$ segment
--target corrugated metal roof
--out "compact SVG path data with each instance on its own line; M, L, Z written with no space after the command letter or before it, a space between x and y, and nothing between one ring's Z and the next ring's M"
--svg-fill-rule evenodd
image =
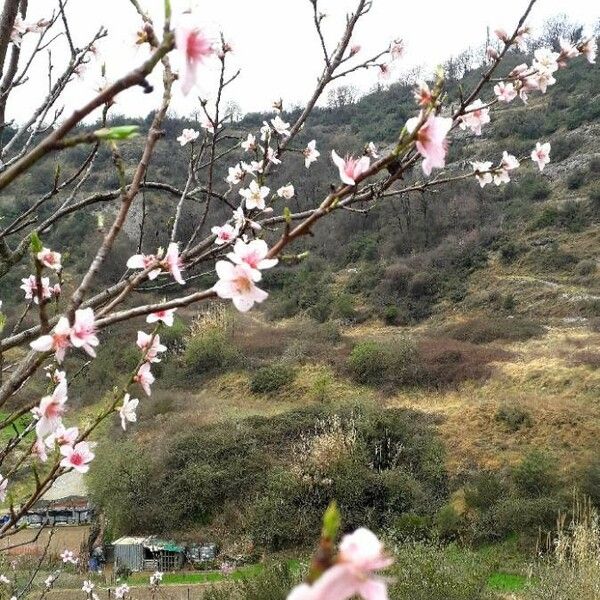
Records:
M142 545L148 538L142 537L134 537L124 536L113 542L112 541L112 545Z

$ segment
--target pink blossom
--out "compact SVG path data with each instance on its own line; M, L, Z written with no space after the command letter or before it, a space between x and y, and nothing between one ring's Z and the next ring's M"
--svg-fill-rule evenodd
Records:
M273 148L269 147L267 149L267 160L273 164L277 165L281 164L282 161L278 158L277 153Z
M139 403L138 398L130 399L130 394L126 393L123 399L123 405L118 409L121 421L122 429L125 431L127 427L127 423L129 422L133 423L137 421L137 417L136 410Z
M392 60L396 60L402 57L404 53L405 49L405 45L403 40L399 39L393 41L390 45L389 52L392 58Z
M175 44L178 51L183 54L184 62L181 87L184 95L187 95L195 85L197 80L197 69L203 63L205 58L211 55L214 51L210 42L201 30L193 25L188 20L179 24L175 30Z
M256 180L252 180L248 188L239 190L239 194L245 199L245 206L247 210L257 209L260 210L264 210L265 206L265 199L268 195L271 189L265 186L260 186Z
M422 167L423 171L426 175L430 175L433 168L441 168L445 166L445 160L448 144L446 138L447 134L452 126L453 122L451 118L438 117L430 114L426 121L422 124L417 133L416 142L416 148L423 158ZM420 116L409 119L405 125L409 133L413 133L422 117Z
M45 444L48 448L52 448L56 445L60 446L66 444L73 445L79 436L79 429L76 427L65 428L61 423L45 440Z
M256 148L256 138L253 134L248 134L247 138L242 143L241 141L241 145L242 149L246 151L246 152L255 150Z
M355 185L357 179L369 169L370 165L370 158L367 156L363 156L359 159L353 157L348 155L343 159L337 154L335 150L332 150L331 156L333 161L338 168L341 181L348 185Z
M73 552L71 550L65 549L60 555L61 560L62 558L63 563L68 563L77 564L78 560L75 556Z
M481 188L488 184L492 182L493 178L492 174L489 172L492 166L492 161L479 162L475 161L470 163L471 164Z
M361 527L352 534L344 536L340 544L339 551L338 563L326 571L311 585L303 584L293 589L286 600L346 600L358 596L366 600L387 600L387 584L385 580L377 576L377 571L392 565L392 560L384 554L382 544L370 530Z
M498 28L494 29L494 33L498 39L506 44L509 41L510 37L504 28Z
M374 143L370 142L366 145L365 150L365 154L366 154L371 158L375 159L379 158L379 155L376 147Z
M61 287L59 283L57 283L52 287L50 288L51 294L54 298L58 298L60 296L61 292Z
M510 182L510 178L509 171L519 168L520 164L517 158L504 150L502 159L499 167L493 174L494 184L498 186L504 183Z
M133 380L140 384L146 394L149 396L151 395L151 385L154 383L155 379L150 369L151 369L150 363L146 362L147 363L142 364Z
M497 49L489 45L486 49L486 56L491 60L497 60L499 57L499 53Z
M419 106L424 107L428 106L433 100L433 96L428 84L424 81L418 82L417 89L413 93L414 97L417 102Z
M21 287L19 288L25 291L25 299L34 301L34 303L38 304L39 300L37 292L37 283L35 275L31 275L27 278L23 278ZM47 299L51 297L52 293L50 289L49 281L49 277L41 277L42 291L42 299Z
M468 127L477 135L481 135L481 126L490 122L489 109L484 105L480 99L478 99L466 107L465 114L461 117L460 128L464 130Z
M47 267L55 270L60 271L62 267L61 262L61 254L44 247L41 251L37 253L37 258L40 263Z
M72 468L81 473L86 473L89 469L89 463L94 459L95 455L91 452L89 444L83 440L73 446L66 444L60 447L60 453L64 456L59 465L64 468Z
M240 239L237 239L232 252L228 253L227 257L235 264L240 265L244 264L255 270L259 271L263 269L268 269L273 267L278 263L278 259L272 259L266 258L268 253L268 247L265 241L259 239L253 240L247 243Z
M288 185L280 187L277 191L277 195L281 198L288 200L289 200L294 197L295 191L294 187L292 184L288 184Z
M214 292L221 298L226 299L232 299L234 306L241 312L246 312L251 309L254 303L261 303L268 297L267 293L256 286L255 282L260 281L261 277L260 271L254 269L244 262L234 265L227 261L222 260L215 263L216 271L219 279L213 288Z
M33 445L31 449L31 453L38 458L41 462L45 462L48 460L48 456L44 441L41 437L36 437L36 440Z
M270 122L274 130L280 135L285 137L290 136L290 124L283 121L279 115L276 115Z
M229 224L224 224L226 225L212 227L211 231L216 237L215 244L222 245L230 242L234 240L238 235L238 231L234 227Z
M167 269L171 274L177 283L181 285L186 284L182 277L181 272L182 262L179 255L178 244L172 241L169 245L165 256L164 263Z
M553 76L551 72L547 71L541 71L534 76L539 90L545 94L547 90L547 86L555 84L557 80Z
M67 401L67 385L66 380L62 380L56 387L51 395L42 398L39 405L32 410L32 412L37 420L36 427L36 433L39 438L55 432L62 423L61 418L65 411L65 405Z
M130 257L125 265L131 269L141 269L145 270L158 263L158 257L154 255L137 254ZM152 269L148 274L148 280L155 280L161 272L160 268Z
M240 183L243 179L245 175L245 172L240 164L238 164L233 167L228 167L228 175L225 180L232 185L236 185Z
M528 96L528 92L532 91L539 90L539 81L537 76L532 76L524 77L521 81L521 86L519 90L519 95L522 101L527 105Z
M96 353L93 347L98 346L99 341L96 335L96 330L94 313L92 308L80 309L75 312L75 320L70 335L70 339L73 346L79 348L83 348L89 356L95 357Z
M552 73L559 69L558 61L559 53L553 51L549 48L538 48L534 53L535 60L533 62L532 67L539 72L545 72Z
M498 101L508 103L512 101L517 95L517 93L514 87L513 83L508 83L500 82L494 86L494 92L498 100Z
M148 323L152 323L161 322L165 325L169 327L173 326L174 320L174 313L178 309L175 308L171 309L162 309L151 313L147 316L146 321Z
M380 78L381 79L386 80L390 78L391 74L391 70L389 65L384 63L378 65L379 69L379 73L378 74Z
M71 344L71 329L67 317L61 317L52 332L48 335L43 335L29 344L31 348L39 352L54 351L57 362L62 363L67 349Z
M595 62L597 51L597 40L593 36L588 39L582 42L580 48L581 53L584 55L590 64L595 64Z
M200 133L194 129L188 128L184 128L180 136L176 138L182 147L191 142L193 142L199 137Z
M567 40L561 37L559 39L559 45L561 50L559 63L562 67L566 65L566 60L574 58L579 55L579 51L576 46L572 44Z
M138 331L136 344L145 354L145 360L152 363L162 362L158 357L158 353L166 352L168 348L160 343L160 337L157 333L156 335L148 334L142 331Z
M308 169L312 163L316 161L320 154L316 149L316 140L311 140L307 145L303 152L305 160L305 167Z
M542 144L540 142L536 142L536 147L531 153L531 160L537 163L540 171L543 171L545 165L550 162L550 156L551 146L549 142Z

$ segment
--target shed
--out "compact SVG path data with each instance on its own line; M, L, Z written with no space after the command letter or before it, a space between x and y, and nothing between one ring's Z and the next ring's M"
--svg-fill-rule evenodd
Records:
M181 568L184 562L185 548L170 540L161 540L154 536L146 537L133 537L125 536L113 542L114 552L115 569L122 567L135 571L147 570L172 571Z

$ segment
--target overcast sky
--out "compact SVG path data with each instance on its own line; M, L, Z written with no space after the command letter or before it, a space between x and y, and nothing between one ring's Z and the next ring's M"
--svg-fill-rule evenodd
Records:
M312 21L312 7L308 0L171 0L175 15L194 4L198 22L215 39L220 29L233 46L232 69L242 69L240 77L228 90L227 99L235 100L245 111L268 109L274 99L282 97L287 106L303 102L310 93L322 66L320 51ZM354 38L362 47L360 55L366 57L385 47L393 38L402 38L406 44L406 54L398 68L424 63L431 68L470 45L477 45L485 42L486 26L513 28L525 7L527 0L474 0L436 1L373 0L373 9L360 23ZM83 45L102 23L109 29L109 36L99 44L102 58L89 66L82 79L72 83L63 101L68 111L83 103L92 91L99 77L101 61L106 61L108 79L117 78L145 57L144 51L134 49L134 40L139 21L128 0L69 0L68 9L76 45ZM529 22L535 29L548 17L563 12L576 21L591 25L600 17L599 3L591 0L538 0ZM22 121L43 96L47 88L46 56L32 75L30 83L11 95L10 117ZM157 84L154 94L144 95L139 88L125 92L118 99L118 112L144 116L158 104L160 88ZM320 0L321 10L326 13L326 33L331 47L344 24L344 16L358 0ZM188 115L198 107L197 93L184 98L177 92L172 106L175 114ZM56 4L56 0L30 0L29 20L47 15ZM366 91L379 81L375 71L357 74L350 82ZM217 65L216 59L203 70L204 94L210 95ZM57 77L66 61L64 41L53 51L54 73ZM162 0L140 0L141 4L160 19ZM31 35L24 40L24 50L30 49Z

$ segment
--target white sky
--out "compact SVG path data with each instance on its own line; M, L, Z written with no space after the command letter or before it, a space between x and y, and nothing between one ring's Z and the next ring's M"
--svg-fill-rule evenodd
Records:
M199 24L214 36L221 30L233 46L232 68L242 68L241 76L229 89L226 98L234 100L246 111L268 109L274 99L282 97L288 107L307 98L321 69L322 61L318 42L312 21L312 7L308 0L194 0ZM405 0L373 0L373 9L361 22L353 39L363 47L359 56L369 56L384 48L395 38L404 38L407 50L398 68L421 64L432 67L468 46L485 42L486 26L513 29L528 0L456 0L452 2L437 0L409 2ZM89 96L99 78L100 61L106 62L108 79L118 77L144 58L144 51L134 48L133 41L140 21L128 0L68 0L68 11L76 45L84 45L94 31L103 23L109 30L109 36L98 45L103 58L90 66L82 79L73 82L63 100L67 111L83 103ZM529 22L535 29L548 17L565 11L571 19L590 25L600 17L600 10L595 0L538 0ZM47 88L47 58L45 55L27 83L10 96L9 117L22 121L40 101ZM118 97L118 112L134 115L145 115L158 104L160 85L153 94L145 95L139 88L125 92ZM346 13L356 4L356 0L320 0L321 10L327 13L326 30L331 48L343 26ZM56 0L30 0L28 21L48 15L57 4ZM178 115L189 114L198 108L197 93L184 98L177 92L172 107ZM366 91L378 81L375 71L357 73L349 82ZM57 77L66 61L66 43L60 39L58 48L53 51L54 72ZM216 73L216 59L201 72L205 82L203 94L209 96ZM160 19L163 0L140 0L141 4ZM174 15L189 7L191 0L172 0ZM23 42L25 52L31 45L31 33Z

